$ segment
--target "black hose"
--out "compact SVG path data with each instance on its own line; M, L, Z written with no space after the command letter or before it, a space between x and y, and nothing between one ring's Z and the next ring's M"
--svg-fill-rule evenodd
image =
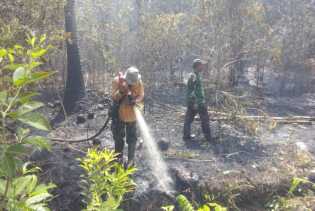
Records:
M52 138L46 137L52 141L57 142L75 143L77 143L85 142L95 139L97 137L106 129L109 122L111 118L111 116L108 116L108 117L101 129L94 135L90 137L82 139L75 140L71 139L54 138Z

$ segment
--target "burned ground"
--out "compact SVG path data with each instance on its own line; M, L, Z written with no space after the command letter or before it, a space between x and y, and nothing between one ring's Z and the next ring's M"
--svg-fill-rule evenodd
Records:
M206 143L203 138L198 119L194 123L193 131L196 137L193 143L187 146L182 140L182 130L184 107L179 104L155 103L154 98L146 110L145 117L150 126L156 142L164 149L163 154L175 183L174 188L175 193L182 193L194 200L202 203L204 194L209 194L217 201L229 206L233 210L266 210L266 203L277 195L286 195L293 177L308 177L315 168L313 156L315 152L314 139L314 126L310 124L280 124L271 130L262 128L256 136L250 136L227 122L210 121L212 132L217 138L218 144ZM55 143L51 153L32 154L32 158L40 163L45 173L42 178L46 180L51 180L57 184L58 188L55 192L56 197L50 204L57 210L78 210L82 207L79 183L81 171L77 158L82 156L88 147L93 146L93 142L70 145L66 143L60 144ZM133 177L138 186L134 194L128 196L123 210L137 211L146 210L159 210L162 205L173 203L173 197L160 191L157 187L157 182L150 170L145 156L144 149L139 141L136 160L138 171ZM66 138L82 138L95 133L101 127L107 116L108 101L104 97L95 95L91 91L87 101L79 113L71 116L66 121L55 126L56 128L51 135ZM306 106L310 110L315 104L310 101L295 100L291 105L284 99L277 100L274 108L275 99L266 99L266 110L270 109L270 115L287 115L291 114L298 115L311 114L313 112L299 113L298 108L304 111ZM110 130L106 129L94 143L101 142L101 147L114 148ZM76 123L78 116L83 117L87 120L80 124ZM281 107L281 102L287 103L280 112L276 111L277 106ZM87 113L93 113L95 118L88 120ZM310 210L314 204L310 204Z

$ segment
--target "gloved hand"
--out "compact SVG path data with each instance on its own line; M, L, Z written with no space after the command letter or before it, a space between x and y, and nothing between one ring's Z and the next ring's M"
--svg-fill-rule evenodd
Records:
M130 93L128 96L128 104L132 106L134 106L136 104L136 100Z
M128 95L127 94L129 90L128 85L125 81L121 83L120 83L118 88L120 93L124 95Z

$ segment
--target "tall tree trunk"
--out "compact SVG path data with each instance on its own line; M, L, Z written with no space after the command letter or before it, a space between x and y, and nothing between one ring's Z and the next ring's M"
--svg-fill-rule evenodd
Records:
M65 30L71 37L67 39L66 43L67 51L67 77L65 89L64 94L64 98L63 102L65 107L66 113L70 113L73 112L77 101L84 96L85 92L83 78L81 70L80 57L77 40L77 30L76 26L75 7L75 0L67 0L65 8Z

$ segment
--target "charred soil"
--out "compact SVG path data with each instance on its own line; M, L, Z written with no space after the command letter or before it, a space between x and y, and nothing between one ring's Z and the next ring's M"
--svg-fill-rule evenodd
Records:
M310 177L315 168L315 163L313 158L315 151L313 125L286 124L277 126L271 130L265 128L256 136L248 135L228 122L211 121L212 132L216 139L216 144L206 142L203 138L198 119L194 122L193 131L196 137L190 144L185 144L182 140L183 114L185 110L184 106L151 102L150 107L146 109L145 117L157 142L158 142L170 172L175 182L175 195L181 193L193 200L203 204L205 195L211 195L212 199L229 207L233 210L267 210L266 204L278 195L282 196L286 195L293 177ZM88 148L100 143L100 147L113 148L114 145L110 130L106 129L96 140L85 143L74 144L62 143L53 143L53 152L36 152L32 154L31 159L39 163L43 170L42 179L52 181L58 186L54 193L56 197L51 203L52 210L79 210L84 206L81 201L79 182L82 173L77 158L81 157ZM78 112L57 125L51 135L67 139L82 138L92 135L101 127L107 116L107 111L109 104L107 96L100 96L90 91ZM123 206L124 210L129 211L161 210L161 206L174 203L174 196L160 191L149 167L140 140L136 154L137 173L133 176L137 186L136 191L128 196ZM267 107L271 109L274 101L268 99ZM47 112L54 113L56 108L47 108ZM297 105L291 105L290 109L303 106L301 103ZM314 108L315 104L307 105L309 110ZM312 202L307 208L314 209ZM276 114L275 108L271 113ZM281 101L277 101L278 106ZM78 123L78 119L82 118Z

